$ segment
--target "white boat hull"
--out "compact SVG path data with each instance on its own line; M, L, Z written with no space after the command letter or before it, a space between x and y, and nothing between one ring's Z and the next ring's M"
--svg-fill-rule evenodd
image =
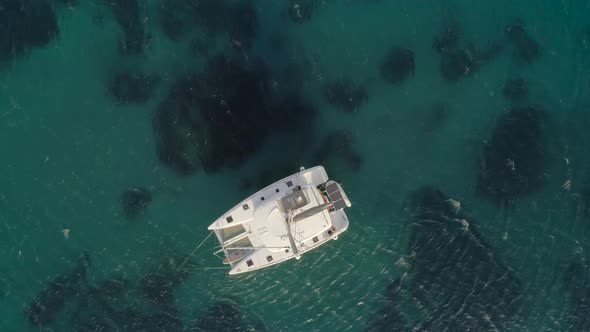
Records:
M264 188L237 204L210 225L209 229L214 231L221 246L221 250L225 255L224 263L231 265L230 275L245 273L272 266L293 258L298 258L332 239L337 239L339 235L348 229L349 223L344 208L352 206L341 186L330 180L322 166L317 166L307 170L303 169L299 172L284 178Z

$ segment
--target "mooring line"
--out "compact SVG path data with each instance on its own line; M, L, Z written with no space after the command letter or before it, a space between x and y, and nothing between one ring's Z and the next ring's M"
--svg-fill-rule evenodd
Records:
M209 235L194 249L191 253L180 265L177 269L178 270L179 270L187 263L189 259L193 257L196 252L207 240L214 232L215 231L211 231Z

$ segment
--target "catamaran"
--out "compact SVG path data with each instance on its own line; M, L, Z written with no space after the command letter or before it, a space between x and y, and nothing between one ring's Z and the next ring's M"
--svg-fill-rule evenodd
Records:
M287 261L292 258L300 259L303 254L331 240L336 240L341 233L347 230L349 222L344 209L352 206L340 183L329 179L323 166L317 166L309 169L301 167L299 172L284 178L258 191L229 210L211 224L208 229L215 233L221 247L215 254L231 267L229 274L234 275L253 271Z

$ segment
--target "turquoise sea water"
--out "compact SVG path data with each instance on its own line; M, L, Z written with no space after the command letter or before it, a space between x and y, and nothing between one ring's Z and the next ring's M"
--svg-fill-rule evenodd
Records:
M249 1L259 24L250 47L240 38L245 27L204 29L208 16L215 27L226 7L189 11L196 1L54 1L50 2L60 33L46 44L29 46L26 52L0 58L0 316L0 331L107 331L246 330L291 331L439 330L590 331L590 273L587 268L590 228L590 1L398 1L376 0L322 1ZM282 117L263 124L275 128L236 166L207 171L201 166L184 176L158 158L153 120L175 83L189 73L202 73L217 53L250 64L263 59L274 95L290 89L318 111L290 131L279 124ZM259 272L229 277L226 270L206 269L223 265L212 253L216 243L208 241L189 262L187 274L172 288L155 283L156 294L172 292L173 299L163 304L145 299L145 277L160 267L177 266L208 234L206 227L224 211L261 186L315 163L324 164L329 175L342 183L354 206L348 211L351 227L339 239L295 260ZM503 114L513 107L502 92L505 81L519 76L526 82L528 96L514 104L543 110L544 159L537 188L501 205L477 193L477 184L483 152ZM458 245L444 270L430 271L459 277L436 282L425 300L408 290L393 298L385 292L389 284L415 278L412 226L418 222L408 215L407 201L411 192L430 184L461 204L461 216L486 244ZM463 44L482 50L496 42L504 47L476 70L477 53L468 46L474 60L473 71L453 83L443 78L439 69L441 56L433 49L433 40L453 21ZM514 316L497 318L496 300L477 298L476 279L499 266L520 284ZM152 93L141 103L116 101L108 90L114 74L129 71L157 75ZM366 88L367 99L352 113L329 103L323 92L327 83L344 77ZM414 52L415 72L399 84L389 84L379 71L389 50L396 45ZM122 53L120 41L125 38L114 8L131 8L137 3L136 21L129 10L117 15L141 25L143 51ZM47 320L35 327L26 311L59 276L83 281L49 294L43 312L53 312ZM515 23L539 44L539 56L528 62L519 58L504 29ZM130 186L149 189L153 200L131 221L122 212L120 195ZM344 130L351 146L328 148L354 154L356 162L324 152L313 156L325 136ZM184 19L184 34L173 40L162 31L162 5ZM493 323L464 321L462 313L470 308L456 306L446 290L466 293L465 303L491 303L478 309L476 317ZM0 46L18 34L15 23L0 14ZM93 297L92 289L112 278L126 280L112 297L104 288ZM309 19L293 23L287 11L296 4L312 10ZM23 1L31 14L45 1ZM175 323L162 327L155 314L171 317ZM22 1L0 0L0 12ZM224 136L223 125L200 135ZM474 260L482 262L477 273L469 270ZM470 245L485 249L482 258L477 255ZM204 145L187 146L189 155ZM378 318L387 321L383 327L374 325ZM436 251L424 256L438 257Z

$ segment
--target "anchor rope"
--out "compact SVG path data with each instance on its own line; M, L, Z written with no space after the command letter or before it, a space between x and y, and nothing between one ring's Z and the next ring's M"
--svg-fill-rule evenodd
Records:
M228 270L228 268L226 267L194 267L196 268L192 268L192 270Z
M203 245L214 232L215 231L211 231L209 235L197 246L195 248L191 253L180 265L177 269L178 270L179 270L187 263L189 259L193 257L198 249Z

